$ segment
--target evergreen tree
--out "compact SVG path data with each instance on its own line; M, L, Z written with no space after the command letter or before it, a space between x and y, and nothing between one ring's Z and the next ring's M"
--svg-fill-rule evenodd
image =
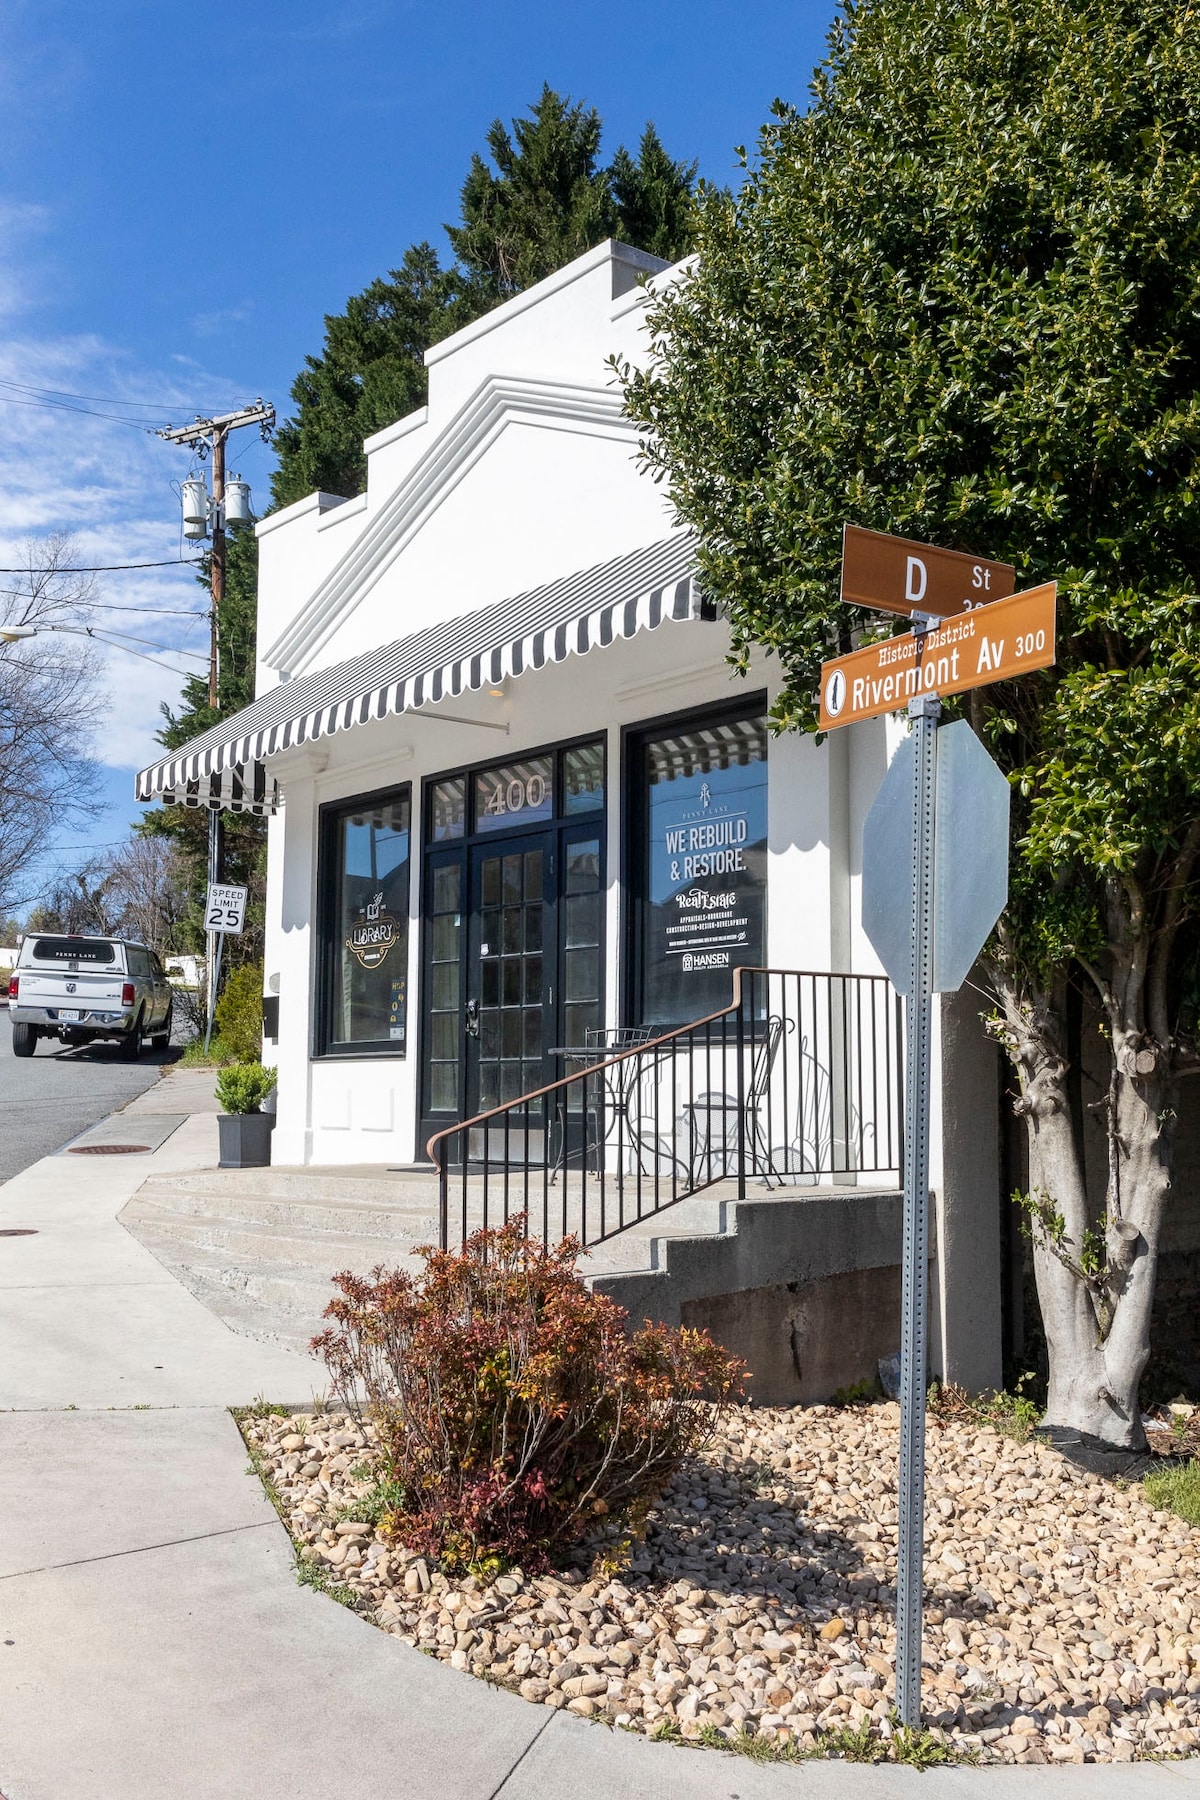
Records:
M323 353L308 357L290 392L296 410L275 435L278 465L272 480L272 501L280 507L317 490L350 496L361 491L366 477L362 440L425 403L424 350L500 302L546 276L611 235L672 262L687 252L697 164L672 161L651 124L646 127L636 159L622 146L608 168L600 165L600 113L546 88L527 116L513 121L511 131L496 119L486 136L493 166L476 153L462 189L459 224L445 228L457 261L446 268L428 242L409 248L399 268L350 299L343 314L326 315Z
M529 118L514 120L512 135L498 118L488 130L487 143L496 172L476 152L461 192L461 225L445 227L460 263L472 274L488 304L506 298L530 286L617 232L618 215L609 172L598 164L602 124L598 111L560 96L546 85Z
M691 225L698 163L675 162L667 153L652 122L643 133L636 162L624 147L618 148L611 169L612 192L618 216L617 236L626 243L673 263L687 253L691 242Z
M227 536L225 593L218 617L218 706L209 706L207 672L186 677L177 711L162 705L164 723L156 737L165 750L176 750L247 704L254 698L258 547L253 530L240 530ZM265 910L266 822L255 815L226 813L223 819L225 880L249 887L246 928L241 938L228 940L225 953L231 965L262 957ZM160 806L147 810L137 828L143 835L168 839L180 855L190 900L186 916L179 924L179 947L202 953L205 943L203 905L207 887L208 813L203 810L181 806ZM205 557L197 578L207 597L211 598L210 558Z
M372 282L362 293L350 298L344 313L325 316L325 348L319 357L309 355L290 392L297 411L274 436L278 462L271 484L273 504L282 507L316 490L349 496L361 491L366 477L362 440L420 406L426 397L424 350L483 311L482 299L458 270L441 268L435 248L425 242L408 249L399 268Z

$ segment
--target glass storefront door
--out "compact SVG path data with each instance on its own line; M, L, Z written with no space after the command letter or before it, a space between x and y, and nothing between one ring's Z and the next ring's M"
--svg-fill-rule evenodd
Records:
M561 1051L580 1046L603 1019L603 748L586 744L431 784L427 794L423 937L422 1117L417 1154L423 1157L429 1136L451 1124L516 1099L578 1069Z
M546 1030L555 1014L554 980L557 914L554 889L554 840L548 833L473 848L471 856L471 901L466 1008L467 1113L482 1112L529 1093L547 1082L546 1053L552 1046Z

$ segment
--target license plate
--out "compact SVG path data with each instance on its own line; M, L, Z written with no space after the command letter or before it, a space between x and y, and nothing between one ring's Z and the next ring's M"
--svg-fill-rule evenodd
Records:
M61 1022L78 1022L81 1016L79 1010L74 1010L60 1009L58 1016Z

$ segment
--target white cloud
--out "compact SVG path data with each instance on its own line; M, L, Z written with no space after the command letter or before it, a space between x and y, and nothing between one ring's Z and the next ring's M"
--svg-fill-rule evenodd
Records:
M0 200L0 566L20 565L26 541L60 531L71 532L79 564L158 563L197 552L181 539L177 484L189 471L188 452L155 437L153 426L192 417L203 407L229 408L242 398L229 380L189 358L170 357L166 367L143 367L133 348L92 334L54 335L39 331L35 317L39 283L33 242L47 222L44 210ZM113 769L134 770L154 760L162 703L178 705L183 669L203 669L203 661L185 657L183 651L207 652L207 624L181 614L201 611L204 598L190 567L168 566L99 574L97 597L115 610L94 609L97 631L147 640L121 649L97 641L108 704L93 747L97 759ZM0 573L0 587L13 581Z
M242 323L249 319L253 310L253 302L245 302L233 307L198 313L189 321L196 335L202 337L217 337L230 325Z

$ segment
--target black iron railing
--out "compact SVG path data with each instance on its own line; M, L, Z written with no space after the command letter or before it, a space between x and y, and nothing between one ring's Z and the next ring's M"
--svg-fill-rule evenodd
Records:
M443 1248L523 1212L531 1234L549 1245L571 1232L585 1245L597 1244L695 1194L728 1182L731 1197L745 1198L749 1183L778 1187L857 1178L898 1179L902 1156L902 1025L899 999L883 977L744 968L734 971L734 997L728 1007L688 1025L619 1049L602 1033L586 1045L557 1048L569 1072L551 1084L443 1130L428 1141L440 1183L440 1235Z

